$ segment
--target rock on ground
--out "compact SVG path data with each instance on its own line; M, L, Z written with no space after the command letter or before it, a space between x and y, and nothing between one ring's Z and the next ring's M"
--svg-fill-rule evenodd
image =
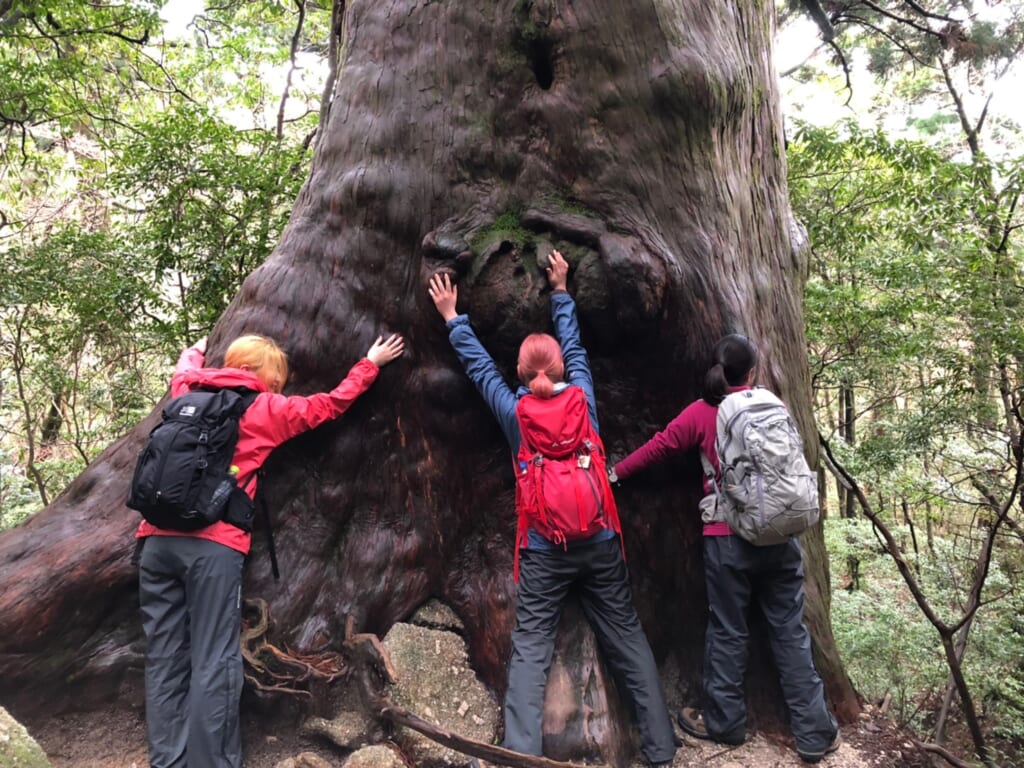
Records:
M471 739L491 743L497 735L499 708L492 696L479 680L470 666L464 640L454 633L401 623L393 626L382 642L397 673L397 680L390 690L390 695L395 704L411 711L442 728L451 730ZM454 765L465 764L466 758L410 729L399 727L394 738L415 763Z
M4 708L0 708L0 768L52 768L50 763L41 747L29 734L25 727L13 718Z

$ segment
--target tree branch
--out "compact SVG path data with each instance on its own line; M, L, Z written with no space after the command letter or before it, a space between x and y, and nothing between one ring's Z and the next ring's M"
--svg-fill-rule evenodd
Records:
M385 699L380 704L376 714L398 724L413 729L434 741L464 754L511 768L583 768L579 764L560 761L538 756L529 755L464 737L452 731L440 728L420 718L411 712L391 703ZM610 768L603 764L594 764L586 768Z
M345 0L334 0L332 7L332 13L328 52L328 70L321 98L321 108L317 136L324 135L332 104L338 70L343 31L345 12Z
M956 768L975 768L972 764L966 762L959 759L942 747L937 744L922 742L911 738L912 743L917 747L927 752L937 755Z
M893 34L863 17L851 14L844 14L843 20L856 24L869 29L890 42L920 66L928 68L934 67L924 60L904 41L898 38Z
M291 39L289 56L290 66L286 77L286 81L280 101L277 117L276 128L276 136L280 141L283 137L283 130L286 105L290 92L293 74L297 70L296 57L299 43L305 19L305 0L295 0L298 11L298 18L295 30Z
M933 610L915 578L909 565L904 558L899 546L886 525L879 518L857 482L836 459L829 441L819 432L819 441L824 449L828 464L837 478L849 492L853 493L860 503L863 512L883 538L888 552L895 562L909 589L916 603L932 625L942 634L949 634L949 628Z
M958 23L957 20L951 17L931 12L913 0L904 0L905 4L920 15L924 17L954 23Z
M901 24L905 25L922 33L931 36L940 37L939 33L926 26L917 23L910 19L903 18L882 8L870 0L861 0L862 3L876 12L880 15Z
M818 26L822 35L822 39L826 42L830 42L836 37L836 31L828 15L826 14L818 0L802 0L805 8Z

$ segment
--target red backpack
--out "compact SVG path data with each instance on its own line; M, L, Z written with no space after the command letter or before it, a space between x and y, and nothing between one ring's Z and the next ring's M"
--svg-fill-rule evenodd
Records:
M527 544L528 529L532 528L547 539L563 546L571 541L588 538L605 529L621 532L616 503L607 477L604 445L590 423L586 393L579 386L570 386L565 392L547 399L528 394L519 399L516 410L521 436L516 468L516 507L518 519L515 576L518 581L518 550Z

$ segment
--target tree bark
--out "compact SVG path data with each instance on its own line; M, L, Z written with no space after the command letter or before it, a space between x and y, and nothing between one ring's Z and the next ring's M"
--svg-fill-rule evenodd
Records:
M490 413L459 366L427 294L426 279L438 269L458 278L461 309L510 377L514 375L515 350L526 333L549 328L546 282L537 260L556 246L572 263L569 290L576 296L584 342L592 358L603 437L616 458L646 440L699 393L710 350L719 335L736 330L756 339L761 351L760 381L785 398L805 434L809 456L816 461L816 444L801 313L804 252L792 238L775 73L771 62L772 6L755 0L609 3L600 0L436 3L423 0L347 3L336 86L307 182L285 233L271 258L251 275L211 335L210 364L218 364L229 340L245 331L276 338L289 353L291 376L287 392L307 393L332 387L378 333L404 333L409 341L405 356L342 419L286 444L272 457L264 484L284 577L274 585L259 530L246 579L246 593L266 598L279 635L291 648L316 649L340 643L348 615L360 632L382 633L433 596L450 604L466 624L470 653L482 680L503 693L515 588L511 576L514 524L511 455ZM0 536L0 683L7 695L31 688L57 696L69 680L89 677L92 691L111 690L126 672L137 675L141 649L133 568L128 563L137 515L123 506L136 453L155 415L107 451L60 498L21 528ZM653 471L618 492L636 606L658 658L678 670L682 699L697 702L700 692L705 597L696 504L700 493L698 457ZM615 753L614 736L595 737L584 719L563 716L608 693L591 671L599 661L583 616L573 610L563 617L553 678L571 683L548 686L547 741L551 758ZM829 625L828 567L820 530L805 534L808 621L822 678L841 720L850 720L859 706L839 661ZM761 632L750 671L750 696L754 721L762 727L778 727L783 708ZM627 708L605 706L610 718L624 719ZM601 733L629 732L612 722Z

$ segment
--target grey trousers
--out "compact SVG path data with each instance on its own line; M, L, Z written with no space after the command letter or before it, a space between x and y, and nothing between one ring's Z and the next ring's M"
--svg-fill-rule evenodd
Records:
M241 609L241 576L244 556L239 552L208 540L177 536L154 536L147 538L141 555L139 589L143 627L147 642L145 679L147 733L151 768L240 768L242 763L239 706L243 677L240 643Z
M710 614L705 639L704 672L704 723L710 735L731 743L741 741L745 734L747 715L744 682L749 650L748 609L755 602L763 613L770 631L769 640L798 750L809 753L823 753L837 733L837 725L826 705L822 682L813 664L810 636L803 622L804 582L801 547L797 538L779 545L760 547L750 544L738 536L704 536L704 566Z
M520 576L504 710L505 732L504 747L528 754L541 756L543 701L561 607L572 587L576 591L617 684L629 694L636 717L643 754L652 763L672 760L676 750L675 738L654 658L633 605L629 582L618 537L605 541L573 547L567 551L526 549L520 551Z

